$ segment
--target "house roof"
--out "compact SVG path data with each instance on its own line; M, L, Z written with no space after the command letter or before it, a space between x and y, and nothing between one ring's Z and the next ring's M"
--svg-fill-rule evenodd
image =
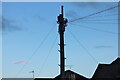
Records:
M65 78L72 78L69 76L74 75L71 77L75 76L73 77L77 79L74 80L79 80L79 79L83 80L87 80L89 79L85 77L74 72L70 70L66 70L68 71L65 71ZM61 76L62 75L59 75L55 77L54 80L60 80Z
M98 67L95 72L92 78L115 78L119 77L120 79L120 58L118 58L110 64L99 64Z
M112 64L116 65L114 64L120 65L120 58L118 58L110 64L114 65Z

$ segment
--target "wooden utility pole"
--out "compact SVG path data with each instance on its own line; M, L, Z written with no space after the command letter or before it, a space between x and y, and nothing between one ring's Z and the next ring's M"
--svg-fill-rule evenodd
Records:
M59 28L60 40L60 73L62 76L63 79L64 77L65 67L65 63L64 50L64 37L65 27L68 25L66 25L68 21L68 20L64 18L63 6L61 6L61 13L58 17L58 19L57 23L59 24Z

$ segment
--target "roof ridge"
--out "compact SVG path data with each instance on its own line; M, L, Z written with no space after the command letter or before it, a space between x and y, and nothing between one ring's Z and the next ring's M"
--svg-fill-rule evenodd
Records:
M111 64L120 64L120 58L119 57L115 59Z

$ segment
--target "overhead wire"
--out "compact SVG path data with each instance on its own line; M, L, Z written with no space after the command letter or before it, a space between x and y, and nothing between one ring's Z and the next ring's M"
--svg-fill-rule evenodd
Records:
M43 39L36 49L33 51L32 55L28 58L27 63L26 62L18 72L16 75L16 76L20 75L20 74L23 70L25 67L33 57L37 52L46 40L55 27L55 25L54 25L47 34Z
M80 21L113 21L116 20L114 21L120 20L120 19L84 19Z
M118 13L114 14L109 14L111 13L107 14L101 15L96 15L88 17L84 19L80 19L80 21L89 20L99 19L104 18L103 21L104 19L107 20L105 19L109 17L110 18L118 18L119 14ZM106 19L108 20L112 20L114 19ZM72 20L72 19L70 20L71 22ZM119 20L117 19L116 19L115 20ZM75 19L73 19L73 20L74 20Z
M105 15L101 15L91 16L88 18L95 18L108 17L119 16L119 14L109 14ZM81 18L81 20L82 20L82 19Z
M93 19L94 20L90 19L92 20L82 20L78 22L84 23L97 24L114 24L112 25L116 24L120 24L118 21L119 20L120 20L120 19L103 19L104 20L100 19L95 19L97 20ZM114 22L113 23L113 21L114 21Z
M108 14L106 15L101 15L91 16L85 19L81 19L78 21L107 21L120 20L120 19L105 19L109 17L110 18L118 18L119 15L117 14ZM71 19L70 21L72 21ZM92 19L91 20L91 18L92 18ZM104 19L101 19L102 18Z
M95 13L93 13L83 17L82 17L69 21L68 23L70 23L78 20L81 20L83 24L84 23L84 21L103 21L103 20L99 20L98 18L97 20L90 20L85 18L91 17L95 15L111 10L111 9L117 8L119 5ZM97 63L99 62L90 53L87 48L76 37L69 29L67 29L69 33L72 35L73 38L79 43L79 45L81 45L83 49L89 54L89 56L91 56L93 60ZM83 28L87 28L92 30L100 31L101 32L111 33L111 34L119 34L114 32L106 31L105 30L96 29L96 28L90 28L90 27L82 26ZM99 24L119 24L119 23L103 23L101 22L101 23L99 22ZM112 20L118 20L118 19L104 19L104 20L109 20L109 21L111 20L112 21ZM73 24L73 25L81 26L76 24ZM109 15L109 16L112 16L112 15ZM98 17L101 17L101 16L98 16ZM87 22L85 22L86 24ZM90 24L91 22L89 22ZM113 14L114 15L114 14ZM116 14L115 14L116 15Z
M58 34L57 34L53 42L48 54L47 55L44 61L43 62L42 67L41 65L40 70L39 73L40 71L39 75L41 73L49 57L55 45L56 41L58 37Z
M83 25L81 25L70 23L72 25L79 26L80 27L89 29L97 31L102 32L113 34L119 34L119 33L108 31L95 28L90 27Z
M116 17L120 15L116 14L110 14L112 15L109 14L107 15L97 15L88 17L87 19L91 18L95 18L108 17ZM81 18L81 20L82 20L82 19Z
M99 62L93 57L89 51L80 41L81 40L78 40L76 36L67 28L68 31L71 35L76 41L86 52L93 60L95 63L99 64Z
M95 13L90 14L86 16L75 19L68 22L68 23L72 22L83 19L87 18L91 16L92 16L105 12L113 9L118 7L120 5L116 5L118 6L111 7L100 11Z
M90 22L80 21L83 23L96 24L102 24L100 25L105 24L112 24L113 25L120 24L120 23L116 22Z

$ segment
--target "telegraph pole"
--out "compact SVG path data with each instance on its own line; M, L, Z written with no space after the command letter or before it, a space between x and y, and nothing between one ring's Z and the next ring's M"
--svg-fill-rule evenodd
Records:
M59 28L60 40L60 73L62 76L63 79L64 77L65 67L65 63L64 50L64 36L65 28L67 25L68 20L64 18L63 6L61 6L61 14L59 14L57 23L59 24Z

